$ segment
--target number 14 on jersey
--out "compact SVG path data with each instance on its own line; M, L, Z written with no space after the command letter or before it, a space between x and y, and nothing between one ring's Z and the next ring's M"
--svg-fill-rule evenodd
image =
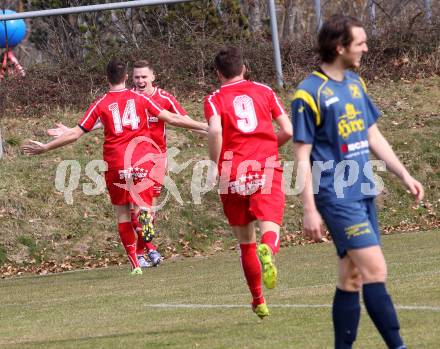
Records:
M108 107L112 114L114 124L114 128L116 133L123 133L123 126L131 126L132 131L139 127L140 119L136 112L136 107L134 99L128 99L125 107L123 115L121 120L121 118L118 103L111 103Z

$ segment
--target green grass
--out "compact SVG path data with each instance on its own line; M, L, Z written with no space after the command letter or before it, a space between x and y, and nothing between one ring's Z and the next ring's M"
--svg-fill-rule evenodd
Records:
M38 254L39 250L36 243L35 239L32 237L27 235L23 235L18 237L17 242L27 247L29 252L30 257L40 261L40 257Z
M167 261L158 268L148 270L140 277L129 277L127 266L54 275L43 277L32 276L0 280L0 348L61 348L65 349L100 348L133 348L182 349L191 348L290 349L315 349L332 348L332 326L329 307L285 307L285 305L330 305L334 289L336 257L332 244L318 244L299 247L282 248L277 259L280 274L278 288L265 292L268 303L272 305L270 318L261 321L249 309L250 296L242 276L237 252L231 251L204 258L190 258L175 262ZM396 306L428 306L432 309L398 309L402 332L409 348L436 348L440 342L438 327L440 320L440 231L434 231L391 235L382 238L389 269L388 287ZM363 309L356 348L386 348ZM230 308L181 308L175 307L163 308L147 306L156 304L238 305L242 307Z
M38 157L28 157L21 154L16 142L31 138L47 142L44 131L60 120L67 125L74 125L82 115L81 111L67 111L55 111L42 118L17 119L16 115L3 115L0 121L4 140L15 140L6 144L4 156L0 162L0 242L5 248L6 258L12 262L32 259L30 248L24 249L18 241L20 236L30 236L39 249L45 249L43 259L62 262L66 256L89 255L109 257L109 253L102 251L119 252L113 247L119 244L113 209L106 193L95 196L88 196L83 193L83 184L92 182L85 174L85 166L91 159L101 159L102 131L97 131L85 136L75 144ZM412 209L412 200L398 180L388 173L378 173L384 180L387 188L378 200L380 223L384 226L411 226L426 230L439 221L440 205L440 101L439 77L413 81L409 84L405 82L381 81L369 84L369 91L385 115L379 119L379 126L401 159L414 175L425 185L427 207L417 210ZM167 134L169 146L181 149L175 160L179 165L191 160L191 165L179 173L169 173L180 192L183 202L182 206L171 194L166 205L159 213L157 221L159 250L166 256L174 254L193 255L201 251L207 254L233 246L230 229L224 216L217 194L213 190L203 196L201 205L193 203L190 188L194 163L208 158L206 140L184 130L169 127ZM81 166L79 185L73 192L73 205L66 204L63 194L55 189L55 176L57 167L62 160L77 160ZM301 230L302 208L299 197L290 195L286 197L286 204L282 234ZM203 120L201 100L182 101L189 114L199 120ZM293 160L292 147L290 143L281 149L282 160ZM288 110L289 106L287 94L282 97Z

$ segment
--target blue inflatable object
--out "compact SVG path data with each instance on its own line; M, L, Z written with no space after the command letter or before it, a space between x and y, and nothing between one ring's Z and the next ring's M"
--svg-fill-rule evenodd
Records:
M17 45L25 38L26 34L26 25L24 19L16 19L14 20L7 20L6 24L8 43L8 47L13 47ZM6 48L6 40L5 21L0 21L0 48ZM12 14L17 12L10 10L4 10L0 9L0 14Z

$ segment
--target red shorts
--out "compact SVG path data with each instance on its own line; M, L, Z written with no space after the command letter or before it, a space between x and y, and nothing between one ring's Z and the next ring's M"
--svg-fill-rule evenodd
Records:
M255 220L268 221L281 225L283 217L285 202L283 172L281 168L275 169L268 169L260 171L252 171L247 173L244 179L241 178L229 183L229 187L228 194L220 194L223 205L223 210L231 226L244 226Z
M107 188L110 196L111 202L114 205L125 205L131 203L133 203L141 207L150 207L152 204L154 182L150 179L148 175L150 166L146 165L146 166L139 167L127 170L109 170L105 172L105 179Z

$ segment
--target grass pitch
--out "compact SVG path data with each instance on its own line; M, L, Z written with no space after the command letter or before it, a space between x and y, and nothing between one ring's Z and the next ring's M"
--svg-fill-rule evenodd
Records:
M277 288L265 292L272 316L261 321L249 308L250 296L242 276L237 252L232 251L207 258L194 258L173 262L167 261L157 268L147 270L142 276L134 277L129 275L127 267L90 270L40 277L31 276L0 280L0 348L73 348L77 349L86 348L237 348L241 349L278 348L322 349L332 347L331 303L334 289L336 257L331 243L281 249L277 260L280 276ZM440 236L438 231L383 236L383 244L389 268L388 287L398 309L403 335L409 348L435 348L440 346ZM363 309L356 348L385 348L367 315Z

